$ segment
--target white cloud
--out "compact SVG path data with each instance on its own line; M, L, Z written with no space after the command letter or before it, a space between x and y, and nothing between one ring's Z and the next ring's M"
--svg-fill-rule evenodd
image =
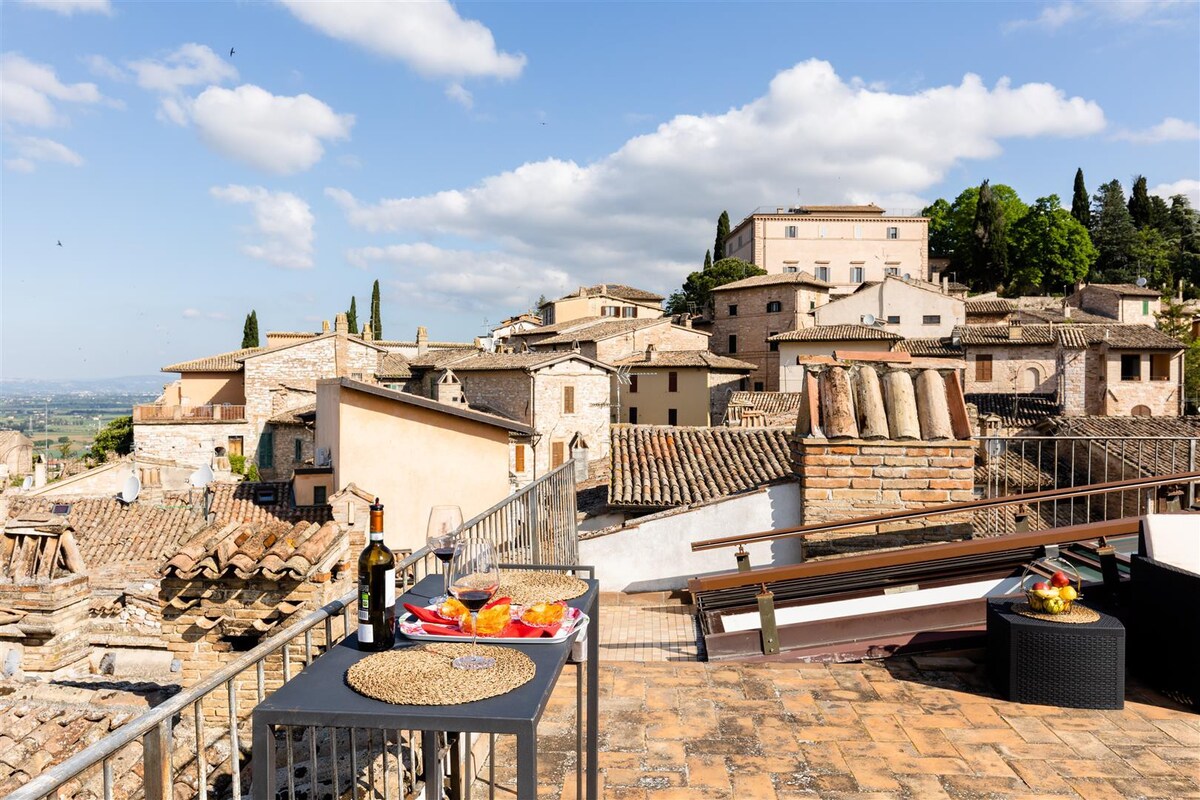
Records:
M378 2L349 3L313 0L279 0L300 20L329 36L353 44L380 55L401 60L425 76L455 78L482 77L513 78L519 76L526 62L525 55L498 52L491 30L478 21L462 19L449 1L384 3Z
M15 153L15 157L5 159L5 165L10 169L21 172L34 172L38 162L58 163L73 166L81 166L85 161L79 154L59 142L46 138L22 136L5 139L11 152Z
M320 160L324 152L323 141L347 138L354 121L354 115L336 113L325 103L307 94L292 96L276 96L258 86L247 84L231 90L210 85L195 100L170 107L177 121L189 121L194 124L201 139L216 151L252 167L275 174L284 175L306 170Z
M1193 208L1200 208L1200 180L1190 179L1183 179L1170 183L1159 184L1148 190L1149 194L1160 196L1169 202L1170 198L1179 194L1185 195L1189 200Z
M474 104L473 94L459 83L452 83L446 87L445 93L448 98L463 106L465 109L470 110Z
M1154 25L1169 22L1177 10L1186 8L1189 3L1185 0L1102 0L1095 2L1078 2L1074 0L1063 0L1051 5L1045 5L1035 17L1009 21L1002 26L1009 32L1025 28L1054 32L1069 24L1089 21L1107 24L1127 25L1137 23Z
M506 264L520 259L569 273L566 289L582 283L625 282L660 290L676 287L685 273L698 267L721 209L728 209L735 220L759 205L796 199L796 187L801 187L803 203L878 202L888 208L920 208L921 194L965 160L995 157L1006 138L1091 135L1105 128L1104 113L1096 103L1064 93L1048 83L1013 86L1005 79L989 88L975 75L967 75L961 83L907 94L851 86L825 62L812 60L777 74L764 96L718 116L677 116L648 134L631 139L615 152L589 165L555 159L527 163L465 188L367 203L340 189L326 190L356 228L377 233L402 233L431 242L446 237L473 242Z
M194 43L183 45L160 60L146 59L130 62L126 65L132 71L139 86L145 89L166 94L175 94L187 87L208 84L217 84L237 79L238 75L237 69L206 46Z
M23 0L24 4L52 11L64 16L71 16L76 13L98 13L111 16L112 12L110 0Z
M1138 131L1120 131L1114 135L1114 139L1146 144L1179 141L1194 141L1200 139L1200 128L1194 123L1172 117L1167 117L1160 123L1147 129Z
M566 271L538 263L535 259L503 253L444 249L426 243L355 248L346 255L352 265L365 268L378 264L393 266L396 270L393 284L411 304L448 310L476 310L494 307L523 307L544 291L567 291L570 277Z
M82 60L93 74L98 76L117 81L123 81L128 80L129 76L124 70L107 58L102 55L85 55Z
M31 61L18 53L10 52L0 57L0 114L7 125L17 124L38 127L52 127L66 124L67 119L57 108L54 101L83 104L97 104L106 101L94 83L64 84L59 80L53 67Z
M194 308L187 308L182 311L182 317L186 319L199 319L224 320L228 318L228 313L219 311L204 311Z
M251 205L255 224L251 230L261 241L244 245L241 249L248 256L265 261L276 266L294 269L305 269L313 266L314 217L307 202L295 195L287 192L271 192L260 186L250 187L232 184L222 187L213 187L209 190L213 196L226 202Z

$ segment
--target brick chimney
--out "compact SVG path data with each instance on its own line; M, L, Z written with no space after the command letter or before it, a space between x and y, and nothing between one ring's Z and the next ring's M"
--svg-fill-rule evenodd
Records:
M416 348L418 356L426 354L428 350L428 336L427 329L423 326L418 326L416 333Z
M335 319L334 329L336 333L350 334L347 316L345 313L339 313Z
M328 320L322 320L322 333L325 334L330 332L330 324Z

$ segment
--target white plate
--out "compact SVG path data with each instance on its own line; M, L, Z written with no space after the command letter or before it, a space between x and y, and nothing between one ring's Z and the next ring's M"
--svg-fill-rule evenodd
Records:
M553 637L501 637L481 636L477 638L480 643L544 644L559 643L569 638L577 631L586 629L590 617L576 608L568 607L565 612L563 625ZM397 625L399 632L411 639L419 641L456 642L470 641L470 636L425 633L424 624L411 613L406 612ZM437 607L432 605L428 610L435 611ZM447 626L451 626L454 622L447 622Z

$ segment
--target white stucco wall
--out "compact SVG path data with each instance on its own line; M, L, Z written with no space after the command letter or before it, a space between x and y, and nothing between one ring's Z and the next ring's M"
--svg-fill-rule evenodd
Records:
M660 591L686 588L688 578L735 570L734 547L692 553L690 547L692 541L757 532L800 524L801 508L799 488L795 482L787 482L655 519L631 522L626 528L579 542L580 563L595 566L597 577L604 591ZM775 543L754 544L747 548L753 567L798 563L799 543L794 539Z

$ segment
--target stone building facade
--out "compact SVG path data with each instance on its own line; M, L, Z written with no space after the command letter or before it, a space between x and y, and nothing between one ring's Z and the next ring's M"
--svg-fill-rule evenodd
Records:
M620 284L600 284L594 286L578 288L575 292L544 304L539 309L540 321L547 325L594 317L615 318L655 318L663 316L662 302L664 298L655 293Z
M704 351L662 351L650 345L645 351L612 363L621 371L612 380L612 404L614 421L648 425L706 426L719 423L724 417L731 394L741 388L755 365Z
M865 283L852 294L836 298L830 302L817 307L813 312L817 326L875 324L905 338L948 337L955 328L966 321L965 304L962 299L945 293L942 286L915 280L906 280L898 276L887 276L882 281Z
M930 280L928 258L928 218L887 215L883 209L873 205L860 206L806 206L776 209L774 213L753 213L733 228L726 240L726 255L752 263L772 274L806 271L832 284L834 294L849 293L864 281L881 281L888 274Z
M1141 324L1157 326L1157 316L1161 310L1160 292L1155 289L1128 284L1084 284L1066 299L1067 304L1091 313L1125 324Z
M710 349L717 354L743 360L755 365L755 370L748 377L749 389L756 391L778 391L780 358L777 345L768 341L772 336L813 326L811 312L829 300L830 284L815 278L806 271L756 276L716 287L713 292L713 319Z

